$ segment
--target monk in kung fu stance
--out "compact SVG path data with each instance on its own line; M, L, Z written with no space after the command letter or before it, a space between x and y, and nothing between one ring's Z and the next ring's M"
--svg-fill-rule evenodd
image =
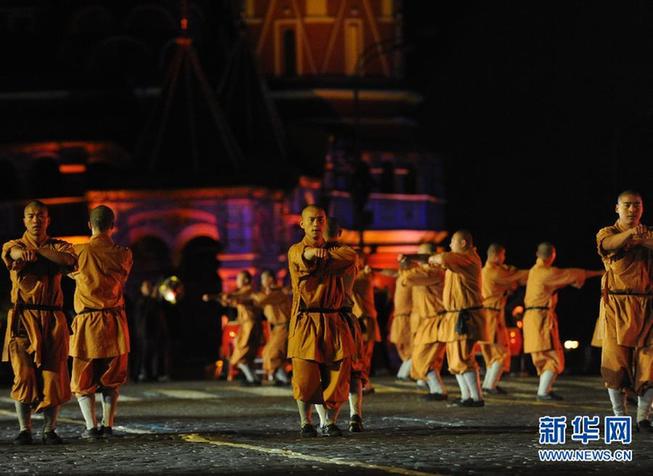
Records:
M130 349L129 332L124 306L123 290L133 263L131 250L114 243L110 235L114 225L114 213L110 208L101 205L91 211L88 225L92 233L90 243L75 245L75 252L78 258L78 268L68 276L76 281L74 304L76 315L72 327L70 354L73 358L71 389L76 396L86 425L81 437L89 439L111 436L120 387L127 379L128 353ZM95 393L99 390L102 395L103 418L101 426L98 430L95 409Z
M602 281L603 293L597 332L602 341L601 374L606 385L615 415L625 415L625 391L633 391L638 395L637 410L637 429L652 432L650 413L653 393L653 232L640 222L644 209L641 195L634 191L624 191L619 195L616 206L617 220L615 224L601 229L596 236L598 251L602 259L606 272Z
M262 350L263 368L270 380L274 381L275 385L286 385L290 383L284 367L287 356L288 329L291 310L292 298L287 290L276 285L276 278L272 270L264 270L261 274L261 291L252 295L255 305L261 308L270 326L270 333L268 341Z
M452 235L450 245L451 251L434 255L428 260L431 265L444 267L445 271L443 298L444 316L439 327L439 342L446 342L446 354L450 372L455 375L461 392L461 398L452 404L456 406L469 407L484 407L484 402L479 379L479 369L475 359L474 348L477 341L490 341L490 330L482 303L481 282L481 261L474 245L471 233L466 230L460 230Z
M412 337L410 327L410 316L412 309L412 291L411 287L405 284L403 277L410 265L405 261L400 261L399 266L399 270L396 276L393 304L393 311L392 320L389 333L389 341L395 345L398 355L402 362L396 376L398 380L404 381L408 381L411 369Z
M297 402L301 421L301 436L316 436L317 432L311 422L311 404L324 405L325 423L321 433L326 436L339 436L341 432L327 411L334 410L336 415L342 403L348 399L351 367L351 359L355 352L354 343L345 315L348 310L344 309L345 291L343 273L356 263L356 252L347 246L337 246L326 248L323 235L326 219L324 210L316 206L308 206L301 213L300 226L305 234L302 241L291 246L288 253L288 263L293 291L293 302L289 332L288 357L292 359L293 371L292 384L294 397Z
M483 392L491 394L506 394L505 390L497 386L507 361L509 366L510 358L508 330L505 319L505 308L508 295L514 291L517 287L525 285L529 270L521 270L505 264L506 256L506 248L498 243L492 243L488 248L486 262L482 270L483 305L490 323L492 340L488 342L481 342L479 345L485 362L486 372L482 386Z
M561 396L552 391L552 387L555 380L564 370L564 354L560 340L558 329L558 321L555 309L558 301L557 290L570 285L577 288L581 288L587 278L601 276L604 271L596 271L574 268L557 268L552 265L556 258L556 251L554 245L545 242L538 245L536 263L529 271L524 302L525 308L523 320L524 346L524 352L531 354L532 360L540 378L537 394L537 400L562 400Z
M411 367L411 376L417 380L425 381L429 392L423 397L427 400L439 401L447 399L448 392L441 377L441 372L446 352L446 343L440 340L440 329L444 316L444 309L442 300L445 274L445 270L439 266L431 266L426 263L414 263L412 267L401 273L402 280L401 285L412 288L412 311L416 317L418 322L412 346Z
M32 201L25 207L23 220L26 230L22 237L5 243L2 248L2 260L9 270L12 287L11 298L13 308L9 311L3 349L2 360L11 362L14 375L11 397L15 402L20 431L13 443L22 445L32 443L31 422L31 411L43 412L44 420L42 439L45 444L59 444L63 442L55 431L58 412L61 405L71 398L70 383L67 362L68 356L69 334L65 315L63 311L63 294L61 288L62 275L75 269L76 260L72 244L49 237L47 233L50 218L47 206L40 201Z
M262 332L259 311L254 304L252 282L252 275L248 270L242 270L236 277L236 290L230 293L206 294L202 296L203 301L217 300L224 306L235 307L237 312L237 321L240 326L234 342L234 349L229 359L230 366L240 370L245 379L241 384L245 386L256 386L261 385L261 380L255 375L254 362L260 342Z

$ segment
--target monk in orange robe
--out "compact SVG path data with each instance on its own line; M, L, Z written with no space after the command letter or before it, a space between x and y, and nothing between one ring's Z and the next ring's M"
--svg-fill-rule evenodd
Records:
M524 302L525 308L523 320L524 348L524 353L530 353L535 367L540 378L537 394L537 400L562 400L562 397L552 391L552 386L556 378L564 369L564 354L560 340L558 329L558 320L555 310L558 298L556 290L570 285L577 288L581 288L587 278L603 275L603 271L592 271L575 268L558 268L551 266L556 258L556 249L551 243L541 243L536 250L537 262L529 271Z
M637 412L637 428L644 431L651 431L650 410L653 398L653 232L640 222L644 208L641 195L634 191L625 191L619 195L616 206L618 218L615 224L601 229L596 236L598 250L606 271L603 281L603 296L599 324L602 328L599 333L602 341L601 374L608 390L615 415L625 415L625 390L633 391L638 395Z
M71 398L70 383L67 363L69 339L68 327L63 309L63 294L61 288L61 276L74 268L76 260L72 245L63 241L54 239L47 235L50 218L46 205L38 201L32 201L25 207L23 220L26 230L22 237L5 243L2 248L2 260L9 270L12 287L11 298L13 308L9 311L3 349L2 360L11 362L14 375L11 397L14 402L21 431L14 441L14 444L32 444L31 421L32 409L44 414L43 442L47 444L60 444L63 440L55 433L57 416L60 406Z
M349 391L349 397L350 419L348 428L350 432L364 432L363 421L363 390L369 376L365 358L366 352L366 344L360 321L353 312L355 307L354 292L354 283L359 271L360 253L358 253L356 261L342 272L344 295L342 307L342 316L348 324L354 344L354 352L351 358L351 365ZM324 231L325 246L327 249L341 247L340 241L342 230L337 219L329 216ZM326 424L326 411L323 405L315 405L323 428ZM333 420L337 422L339 412L333 415Z
M374 388L370 379L375 342L381 342L381 336L377 318L377 311L375 306L374 297L373 274L372 270L368 265L364 265L364 256L359 253L359 262L362 266L355 277L353 284L353 314L358 319L362 333L363 344L362 349L362 357L366 383L363 388L363 394L374 393Z
M74 249L78 259L77 269L69 275L76 283L74 302L76 316L73 322L69 353L73 359L71 389L76 396L86 425L81 437L90 439L111 435L120 387L127 379L128 354L130 349L129 332L124 306L123 290L133 263L131 250L114 243L110 235L114 225L114 212L107 206L98 206L91 211L89 221L92 235L89 243L76 245ZM95 410L95 395L98 390L102 393L103 420L98 430Z
M236 280L237 289L230 293L220 294L221 305L235 307L237 312L237 321L240 326L234 342L234 349L230 358L230 366L238 368L246 379L241 383L246 386L252 385L256 386L261 385L261 380L255 375L254 362L261 340L262 332L258 309L255 307L253 297L254 291L252 287L252 275L246 270L238 273Z
M283 367L287 357L287 351L288 329L291 310L292 298L286 289L276 286L276 278L272 270L264 270L261 274L261 291L252 295L255 305L261 308L270 326L270 333L269 338L262 351L263 367L270 380L274 381L276 385L286 385L290 383L287 375Z
M444 361L446 350L446 343L439 339L439 329L444 316L444 309L442 300L445 272L442 267L421 263L405 271L402 275L404 286L412 287L413 291L412 295L413 311L416 315L419 323L413 340L411 360L412 364L411 373L412 377L426 382L429 392L423 397L428 400L446 400L448 392L441 377L441 371Z
M393 314L389 334L389 341L395 345L397 352L402 363L396 375L397 379L408 382L411 368L412 338L410 327L410 316L412 309L412 290L410 286L404 284L403 275L408 267L406 262L400 262L399 271L396 277L393 304Z
M492 341L479 343L479 345L485 362L486 370L482 388L485 393L496 394L506 394L505 390L497 386L507 362L509 367L510 359L509 342L509 336L505 318L505 308L508 295L514 291L517 287L526 285L529 270L521 270L505 264L506 256L506 248L496 242L488 247L486 262L482 270L482 280L483 304L487 317L490 321Z
M451 251L434 255L429 260L430 265L443 267L445 271L443 298L444 316L440 325L438 340L446 343L446 353L450 373L455 374L461 393L461 398L452 404L456 406L469 407L483 407L484 402L479 380L479 369L475 359L474 348L477 341L490 341L490 330L482 303L481 260L474 246L471 232L464 230L460 230L452 235L450 245Z
M357 262L356 252L347 246L336 246L326 249L323 234L327 218L324 210L316 206L308 206L302 212L299 225L306 235L302 241L291 246L288 253L288 263L293 291L293 301L288 346L288 357L292 358L293 372L292 382L294 398L297 402L300 415L302 436L316 436L317 432L311 422L311 404L323 405L328 409L338 410L342 403L348 398L352 357L355 353L354 341L343 308L345 296L344 272ZM327 413L323 435L330 436L340 435L341 431Z

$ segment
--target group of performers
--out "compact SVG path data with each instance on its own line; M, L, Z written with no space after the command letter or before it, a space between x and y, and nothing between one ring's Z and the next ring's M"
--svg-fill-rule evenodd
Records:
M127 380L127 361L129 349L129 332L124 307L123 290L132 266L132 254L129 249L115 244L110 236L114 223L114 212L106 206L95 207L90 213L88 225L91 232L90 242L75 246L47 235L50 218L47 206L39 201L31 201L24 209L25 232L21 238L5 243L2 248L2 259L10 272L12 308L9 312L2 356L3 361L10 361L14 375L11 397L14 401L20 430L13 443L23 445L33 443L31 412L42 412L44 417L42 440L43 444L61 444L62 440L55 431L60 406L69 400L72 393L76 395L85 423L81 437L91 439L111 436L120 387ZM70 336L63 305L61 281L64 274L75 280L74 308L76 313ZM102 421L98 427L95 399L96 391L102 394ZM72 378L68 369L68 356L72 356Z
M508 294L525 285L523 324L524 352L529 353L539 376L537 400L562 400L551 388L564 368L564 355L559 336L556 312L557 290L567 286L581 287L588 278L602 276L602 294L594 341L602 346L601 371L615 415L625 415L627 396L637 395L637 429L653 432L649 416L653 395L653 232L640 223L644 205L640 194L629 190L619 195L616 206L617 222L597 233L597 247L605 269L600 271L555 267L556 249L550 242L538 245L534 267L521 270L506 264L506 250L501 244L490 244L483 266L470 231L458 230L451 236L450 251L437 253L431 244L423 244L415 255L400 255L394 297L394 312L389 339L395 344L402 362L397 378L424 382L426 400L445 401L450 397L441 375L446 356L449 371L456 379L460 395L450 405L476 409L485 405L483 393L500 395L506 393L498 384L509 363L509 337L504 315ZM62 443L55 431L58 409L75 393L86 425L81 437L93 439L111 435L120 386L127 380L128 328L124 310L123 289L132 265L131 252L110 240L115 215L106 205L90 211L91 242L74 246L48 236L49 214L45 204L34 200L24 208L25 235L2 245L2 259L10 271L12 304L3 349L3 360L10 360L15 375L12 393L20 428L15 444L32 443L31 412L44 412L43 443ZM289 247L288 260L291 290L278 286L273 271L262 272L260 291L254 291L251 273L239 272L235 292L202 296L236 308L240 327L229 363L240 370L247 385L261 385L253 366L260 338L259 310L271 324L270 336L263 351L263 368L268 378L281 386L289 383L286 362L292 362L292 391L299 410L301 437L342 435L336 423L343 403L349 401L349 432L363 432L363 388L372 389L369 380L374 344L380 340L371 274L363 254L340 242L341 226L321 208L310 204L302 211L299 224L304 233L303 240ZM64 273L76 281L75 312L70 343L60 283ZM102 393L103 418L99 427L95 412L95 392ZM486 370L482 385L475 354L482 352ZM67 356L73 356L72 379L68 376ZM313 407L319 416L319 429L312 424Z

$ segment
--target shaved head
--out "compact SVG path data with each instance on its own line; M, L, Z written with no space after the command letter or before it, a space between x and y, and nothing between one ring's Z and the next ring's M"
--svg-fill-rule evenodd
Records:
M619 221L621 225L627 228L632 228L639 225L644 210L643 201L640 193L632 190L625 190L618 197L617 203L615 207L615 211L619 217Z
M49 210L47 206L42 202L38 200L32 200L25 205L24 211L25 213L29 209L37 210L42 211L49 215Z
M100 205L91 211L89 220L93 228L101 232L104 232L109 230L113 227L115 219L115 215L111 208L104 205Z
M625 190L618 195L617 199L617 203L618 203L622 202L624 198L631 197L636 197L640 199L640 201L643 199L641 194L637 191L631 190Z
M342 230L338 220L334 217L328 217L326 223L324 231L324 236L326 240L334 240L338 239L340 235Z
M458 239L465 240L467 243L468 247L473 246L473 238L471 232L465 229L462 229L455 232L455 234L460 238Z
M471 233L467 230L462 229L457 231L452 235L450 243L450 247L453 252L461 253L465 252L473 247L473 239Z
M326 225L326 214L323 208L313 205L309 205L302 210L299 224L300 228L304 231L307 237L319 244L324 241L323 233Z
M417 254L433 254L435 251L435 245L432 243L429 242L425 243L421 243L418 248L417 252L419 253Z
M47 235L47 229L50 223L50 218L48 208L42 201L34 200L25 205L23 221L27 232L33 237L39 240L44 239Z
M309 205L305 207L304 207L301 213L301 218L303 219L307 217L312 214L321 212L325 214L326 216L326 212L323 208L316 205Z
M548 242L543 242L538 245L537 249L536 256L544 260L551 258L556 252L554 245Z
M487 255L490 256L495 256L502 252L503 251L505 251L505 247L502 245L498 243L494 243L490 244L487 250Z

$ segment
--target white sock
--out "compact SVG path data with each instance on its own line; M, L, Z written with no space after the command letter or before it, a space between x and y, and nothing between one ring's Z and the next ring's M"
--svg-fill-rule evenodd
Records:
M320 426L322 427L326 426L331 423L334 423L331 421L329 421L329 417L328 412L326 408L323 404L315 404L315 408L319 416L320 422Z
M96 413L95 398L95 394L91 394L89 395L81 395L77 396L78 403L84 419L86 427L89 430L97 427Z
M284 368L279 367L275 373L275 378L279 381L285 383L289 383L288 377L287 376L283 369Z
M469 389L462 374L457 374L455 375L461 394L461 400L467 400L471 398Z
M416 386L419 388L423 388L427 387L427 386L424 380L418 379L416 382Z
M359 415L362 419L362 404L363 400L362 387L362 383L360 379L356 378L357 379L352 379L350 386L349 400L350 414L350 418L354 415Z
M20 431L31 431L32 427L31 422L31 405L17 401L15 401L15 407L20 429Z
M300 416L300 424L302 427L307 424L312 424L311 405L312 404L304 402L297 399L297 404Z
M653 388L650 388L645 391L643 395L639 396L638 395L637 415L637 422L649 419L649 414L651 409L651 405L653 401Z
M540 376L538 391L537 393L542 396L547 395L550 391L556 376L555 372L551 370L545 370Z
M60 407L58 406L53 406L45 409L43 411L44 420L43 433L54 431L56 428L58 412Z
M437 393L442 394L446 393L443 387L440 375L434 370L431 370L427 375L426 381L429 389L429 393Z
M406 359L408 360L403 361L399 369L397 374L397 378L404 379L410 378L409 377L412 364L412 360L410 359Z
M500 360L490 365L486 372L482 388L494 389L498 383L503 372L503 364Z
M242 363L237 365L238 368L243 374L248 382L254 382L256 379L253 373L247 364Z
M625 416L625 404L626 400L624 392L620 390L608 388L608 392L614 414L616 416Z
M106 427L113 427L114 419L116 411L119 393L116 389L102 389L102 406L103 416L102 425Z
M477 369L476 371L470 371L466 372L462 375L467 386L469 390L471 397L474 401L478 401L482 400L482 395L480 387L480 381Z

